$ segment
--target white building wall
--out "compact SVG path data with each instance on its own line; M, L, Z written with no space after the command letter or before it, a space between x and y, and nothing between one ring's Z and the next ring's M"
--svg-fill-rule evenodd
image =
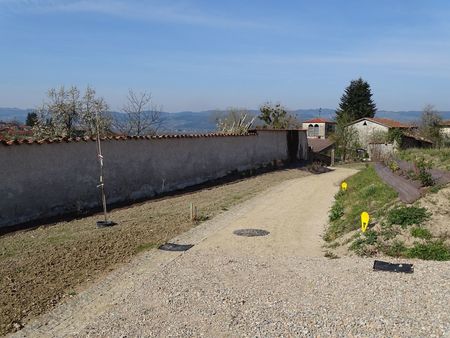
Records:
M359 140L362 147L366 149L373 133L382 132L388 132L389 128L373 122L368 120L363 120L349 126L355 128L358 133ZM366 123L366 125L363 124Z
M302 123L302 128L308 131L307 134L309 139L310 138L315 138L319 137L321 138L325 138L326 132L326 124L324 123ZM310 135L309 129L308 129L310 125L314 125L312 126L318 125L319 127L319 131L317 136Z
M441 134L445 136L450 137L450 127L449 127L445 126L447 127L442 127L441 130Z

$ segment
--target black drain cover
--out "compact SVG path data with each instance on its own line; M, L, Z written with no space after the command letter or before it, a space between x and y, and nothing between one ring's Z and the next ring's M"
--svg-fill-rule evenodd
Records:
M170 243L166 243L162 245L161 245L158 249L166 251L186 251L193 247L195 245L185 244L186 245L180 244Z
M265 236L269 234L270 232L260 229L240 229L234 231L233 234L240 236L250 237L261 236Z
M374 270L387 271L394 272L413 273L414 269L413 264L398 264L375 260L374 262L373 269Z

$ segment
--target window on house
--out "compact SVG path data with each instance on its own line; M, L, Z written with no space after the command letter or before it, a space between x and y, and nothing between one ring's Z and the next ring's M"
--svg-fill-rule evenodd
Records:
M313 136L314 130L314 126L311 124L309 124L308 128L308 132L307 132L309 137L313 137L314 135Z
M365 121L364 120L363 126L367 126L367 122Z
M314 136L317 136L315 137L319 136L319 126L320 125L316 124L314 126Z

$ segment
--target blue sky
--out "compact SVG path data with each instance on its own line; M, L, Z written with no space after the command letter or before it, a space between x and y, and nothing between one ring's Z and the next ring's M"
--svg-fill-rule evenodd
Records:
M350 80L361 76L370 83L379 109L394 110L418 110L430 102L441 110L450 110L450 1L446 0L344 0L277 1L251 0L206 1L72 0L0 0L0 107L35 107L41 103L48 88L64 85L93 86L110 104L113 109L120 109L129 88L151 91L156 104L163 106L166 111L222 109L232 106L256 108L265 101L281 102L290 109L325 107L334 109Z

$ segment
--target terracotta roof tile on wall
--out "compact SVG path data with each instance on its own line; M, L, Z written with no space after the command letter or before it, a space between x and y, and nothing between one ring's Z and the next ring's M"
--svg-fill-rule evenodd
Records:
M414 126L410 124L403 123L399 121L394 120L385 118L373 118L365 117L367 118L362 118L352 122L348 124L351 125L364 120L371 121L375 123L383 125L390 128L413 128Z
M403 123L395 120L384 118L368 118L368 120L373 120L371 121L377 122L384 125L388 127L395 128L411 128L412 126L413 125Z
M256 135L256 132L251 131L246 134L230 134L216 133L194 134L183 134L144 136L111 136L101 137L101 141L119 140L123 141L130 140L145 140L166 139L189 138L197 138L220 137L254 136ZM43 144L60 143L83 142L96 141L96 137L77 137L75 138L66 137L62 138L56 138L34 139L8 140L0 139L0 144L7 146L13 145L32 144Z
M318 118L313 118L315 119L312 119L308 120L302 122L304 123L325 123L336 124L336 122L327 120L326 119Z

